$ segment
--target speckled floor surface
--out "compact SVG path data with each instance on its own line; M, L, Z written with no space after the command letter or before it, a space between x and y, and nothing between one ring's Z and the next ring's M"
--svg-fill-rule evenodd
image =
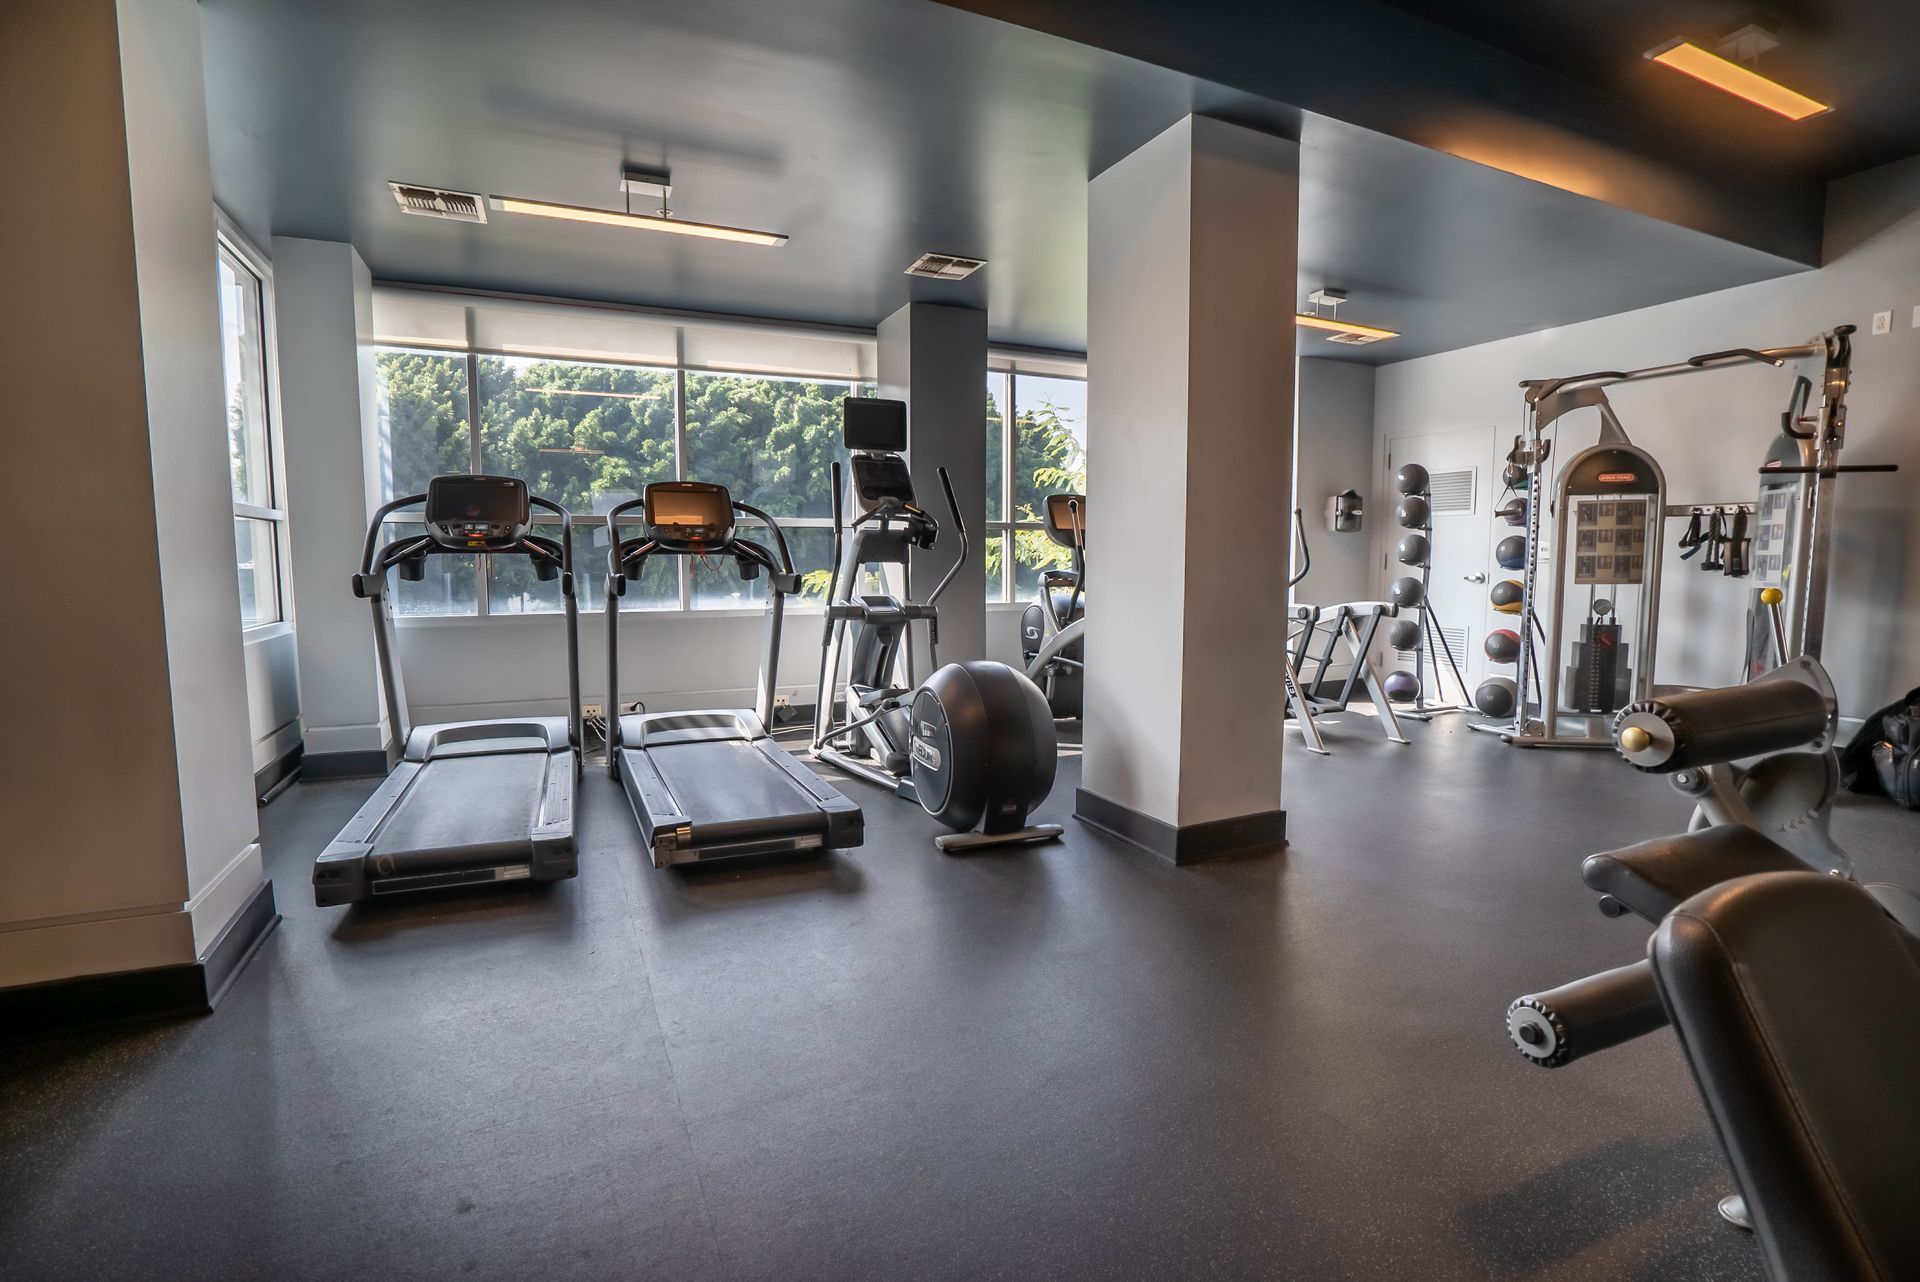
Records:
M739 873L668 875L643 864L623 797L602 774L583 781L578 881L345 911L311 906L308 860L373 786L370 780L296 786L262 814L283 921L213 1016L0 1050L0 1275L10 1279L569 1277L673 1279L1756 1278L1753 1244L1712 1215L1723 1165L1677 1051L1663 1035L1554 1073L1523 1066L1501 1031L1509 998L1639 955L1645 931L1600 917L1576 873L1584 853L1679 826L1685 808L1662 786L1599 754L1521 752L1467 731L1458 717L1410 727L1412 747L1387 745L1364 719L1330 731L1337 756L1288 755L1292 846L1282 854L1177 870L1070 820L1078 761L1068 758L1045 817L1069 824L1064 844L957 859L937 855L919 810L849 781L868 813L868 845L822 862ZM1840 816L1842 838L1911 858L1920 817L1855 803ZM1869 874L1915 882L1890 853L1862 860Z

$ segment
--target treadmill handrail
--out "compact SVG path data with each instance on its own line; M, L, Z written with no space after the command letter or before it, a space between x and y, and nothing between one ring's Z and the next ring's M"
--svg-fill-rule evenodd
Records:
M648 534L622 539L618 526L621 517L646 503L644 493L614 506L603 517L608 537L605 611L607 624L607 765L609 775L617 778L619 750L623 745L619 699L619 605L629 579L636 576L648 558L663 552L673 555L730 555L762 567L769 572L768 630L756 711L764 728L771 720L785 599L799 589L788 543L777 519L759 507L730 499L731 508L763 522L773 534L777 554L758 542L735 534L704 552L668 547Z

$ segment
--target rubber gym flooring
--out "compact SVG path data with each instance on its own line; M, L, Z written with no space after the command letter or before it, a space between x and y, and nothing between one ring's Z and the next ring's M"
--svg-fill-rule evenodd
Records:
M1288 753L1288 850L1179 870L1070 819L1079 762L1070 756L1043 817L1069 825L1064 844L955 858L936 854L918 808L848 780L867 812L868 844L822 861L742 872L664 873L644 864L623 796L591 770L581 788L582 875L574 882L343 910L312 907L308 863L374 781L295 785L261 815L282 921L212 1017L59 1038L0 1051L0 1274L8 1278L622 1278L633 1279L1758 1278L1752 1242L1714 1217L1724 1166L1682 1062L1664 1034L1553 1073L1524 1066L1502 1033L1508 999L1641 954L1645 930L1600 916L1576 872L1586 852L1678 827L1686 809L1666 787L1601 754L1514 751L1452 719L1408 727L1413 746L1385 744L1364 717L1329 730L1335 757ZM1909 852L1920 817L1849 801L1837 827L1857 848ZM1861 860L1873 877L1916 880L1892 855Z

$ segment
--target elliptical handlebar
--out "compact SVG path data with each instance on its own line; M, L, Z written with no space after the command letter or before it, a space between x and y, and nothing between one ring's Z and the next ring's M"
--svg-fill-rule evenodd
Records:
M967 561L969 556L970 540L947 468L941 466L936 471L944 492L959 540L959 552L952 565L926 600L925 604L930 607L935 604Z
M1298 585L1310 571L1311 565L1310 548L1306 539L1302 509L1296 506L1292 514L1296 538L1296 546L1300 549L1302 563L1299 570L1290 574L1287 585L1289 589Z

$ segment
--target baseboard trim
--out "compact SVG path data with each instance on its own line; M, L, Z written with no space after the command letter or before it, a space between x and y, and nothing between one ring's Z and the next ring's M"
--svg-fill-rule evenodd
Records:
M264 881L198 960L189 964L61 980L0 990L0 1046L91 1028L210 1013L279 921L271 881Z
M1281 809L1188 825L1173 825L1081 788L1076 790L1076 818L1181 866L1236 855L1269 851L1286 845L1286 812Z
M256 800L257 804L267 804L290 783L301 768L303 753L303 745L297 742L272 762L256 771L254 776Z
M376 749L359 750L317 753L304 753L300 763L301 778L309 781L386 775L389 767L386 752Z

